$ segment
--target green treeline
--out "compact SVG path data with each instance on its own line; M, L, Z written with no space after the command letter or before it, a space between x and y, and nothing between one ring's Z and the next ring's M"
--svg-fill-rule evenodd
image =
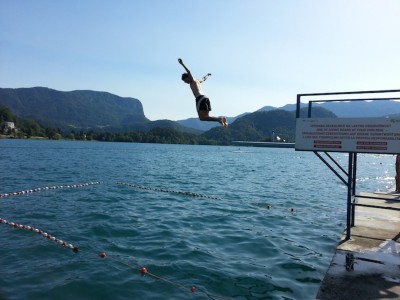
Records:
M124 142L147 143L176 144L190 144L194 145L201 144L205 145L214 144L218 144L217 141L192 134L179 132L170 128L154 128L148 131L138 131L118 133L104 132L96 132L92 131L86 132L82 131L78 132L72 132L64 136L64 138L74 140L89 140L113 142Z
M43 138L55 140L61 139L80 140L87 140L115 142L159 143L174 144L218 144L214 140L202 137L198 135L187 133L177 131L171 128L154 128L148 131L137 131L117 133L106 132L82 131L65 133L58 129L43 126L33 119L16 117L7 107L0 106L0 135L10 138ZM6 122L13 122L15 127L12 129L8 127Z
M16 116L6 107L0 106L0 134L7 137L18 138L24 138L39 137L53 139L61 139L62 137L61 132L52 128L42 126L36 121L30 118L20 118ZM11 122L14 124L14 128L9 127L6 122Z

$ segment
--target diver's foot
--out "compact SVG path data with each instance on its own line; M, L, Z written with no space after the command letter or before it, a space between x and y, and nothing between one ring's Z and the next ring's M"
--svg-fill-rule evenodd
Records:
M227 117L222 117L222 126L225 128L229 127L228 126L228 122L226 118Z

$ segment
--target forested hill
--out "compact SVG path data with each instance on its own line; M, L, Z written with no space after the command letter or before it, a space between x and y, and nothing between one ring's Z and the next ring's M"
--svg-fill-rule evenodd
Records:
M289 142L294 142L295 124L295 112L282 110L261 111L247 114L239 117L226 128L219 126L201 134L197 131L182 126L176 122L167 120L149 121L144 115L142 106L139 100L131 98L122 98L108 93L88 91L60 92L44 88L33 88L29 89L0 89L0 132L15 137L29 137L34 136L47 137L53 139L63 138L108 141L207 144L230 145L232 141L238 140L249 141L271 141L274 134ZM316 106L313 110L313 117L337 117L331 111ZM8 130L4 121L14 122L17 129ZM301 114L305 116L307 109L302 109Z
M62 129L63 130L130 130L141 129L149 120L145 117L142 104L138 99L132 98L124 98L106 92L90 91L81 90L77 91L64 92L42 87L37 87L33 88L20 88L16 89L4 88L0 88L0 104L8 108L19 117L32 118L44 125Z
M5 110L3 121L16 121L16 117L21 118L16 124L17 129L15 133L19 136L47 136L53 139L58 133L58 137L69 137L77 139L94 139L110 141L153 142L180 143L193 143L230 145L233 140L253 141L270 141L274 133L289 142L294 142L295 126L295 112L283 110L260 111L243 115L230 124L228 128L216 127L203 133L183 126L177 122L166 120L150 121L145 117L142 104L138 99L130 98L124 98L104 92L88 91L80 91L62 92L46 88L36 87L37 88L0 89L0 107L3 106L11 111ZM316 106L313 110L313 117L337 117L331 111ZM304 108L302 114L306 113Z
M256 141L260 142L267 141L271 141L271 137L273 136L273 132L288 142L294 142L295 134L295 111L275 110L269 111L260 111L249 114L239 118L226 129L220 127L212 129L202 134L203 137L212 140L216 140L220 143L229 145L233 141L237 140L246 141ZM319 107L312 110L314 117L325 118L338 118L335 114L324 108ZM306 117L308 109L304 108L300 112L301 116Z

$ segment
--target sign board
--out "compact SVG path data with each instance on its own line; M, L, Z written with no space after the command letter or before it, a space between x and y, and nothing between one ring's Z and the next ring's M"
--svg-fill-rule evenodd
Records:
M296 124L296 139L295 150L314 151L352 152L367 153L400 154L400 118L298 118Z

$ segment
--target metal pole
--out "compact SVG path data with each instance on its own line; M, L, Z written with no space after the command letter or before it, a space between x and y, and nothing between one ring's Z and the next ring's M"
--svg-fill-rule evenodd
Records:
M353 169L352 192L352 200L355 199L356 190L357 164L357 153L353 153L354 157L353 158ZM355 225L355 211L356 207L355 207L354 203L351 205L352 209L352 219L351 226L354 227Z
M347 212L346 233L346 240L349 240L351 235L351 226L352 210L351 212L352 206L352 202L351 204L352 196L352 190L353 170L353 153L349 152L348 168L348 172L347 193Z
M314 152L320 159L335 175L347 186L348 184L344 178L326 161L317 151L314 151ZM329 155L328 157L332 159L331 155L330 157ZM345 171L344 173L347 175L348 175ZM342 167L341 170L343 171ZM336 161L335 163L337 164Z
M297 97L296 108L296 118L299 118L300 116L300 103L301 97L298 93Z

